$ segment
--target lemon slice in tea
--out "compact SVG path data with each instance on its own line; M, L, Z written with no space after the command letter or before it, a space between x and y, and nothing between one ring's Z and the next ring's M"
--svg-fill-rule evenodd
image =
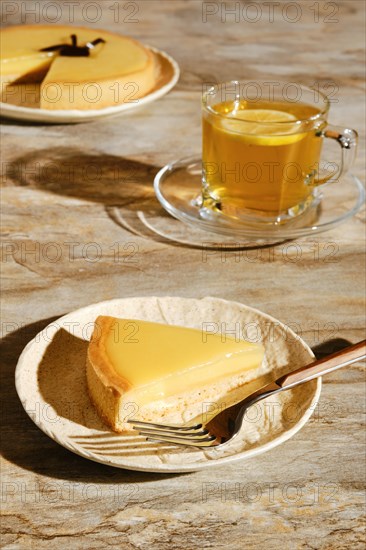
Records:
M264 109L245 109L234 112L222 119L222 129L226 132L235 133L242 140L249 144L257 145L272 146L287 145L299 141L305 137L305 133L297 133L298 127L295 116L287 112L283 111ZM287 124L278 124L276 123L289 123Z

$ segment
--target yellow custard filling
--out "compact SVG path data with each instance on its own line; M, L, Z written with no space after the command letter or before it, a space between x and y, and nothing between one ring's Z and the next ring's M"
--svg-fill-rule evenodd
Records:
M136 320L116 319L110 326L104 342L106 354L117 375L126 380L133 391L137 391L144 402L161 399L192 390L230 376L258 367L263 359L264 351L261 345L240 340L218 334L208 334L201 330Z
M2 69L7 72L13 71L18 74L32 69L34 65L47 61L51 64L54 58L58 57L55 70L60 77L77 77L78 80L108 78L112 75L128 74L144 69L149 60L146 50L142 45L126 37L91 28L85 28L66 26L24 26L3 30L2 35L0 57L2 64ZM40 52L41 49L57 44L69 44L71 33L76 33L79 44L85 44L99 37L105 39L105 43L97 45L91 52L89 57L59 57L56 52Z

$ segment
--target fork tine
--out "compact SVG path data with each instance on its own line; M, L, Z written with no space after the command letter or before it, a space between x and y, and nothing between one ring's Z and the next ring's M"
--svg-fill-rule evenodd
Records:
M170 431L172 430L177 431L189 431L201 429L203 427L201 423L191 426L178 426L162 424L158 424L154 423L139 421L140 420L129 419L127 422L134 425L149 429L154 428L161 430L165 430Z
M202 437L195 438L197 437L186 438L172 434L168 434L166 435L161 433L155 433L148 431L140 431L140 435L144 436L148 438L158 438L166 441L173 440L180 440L183 442L197 442L197 443L202 442L207 442L215 440L217 437L209 433Z
M182 432L171 430L163 430L152 427L152 428L143 427L141 428L133 426L133 429L137 431L141 434L141 433L155 435L163 435L181 438L199 437L206 436L210 433L207 429L203 429L199 431L194 430L190 431L180 431Z
M204 438L195 439L195 438L187 439L176 437L172 437L164 435L159 435L155 436L147 433L141 433L141 435L146 436L148 441L157 441L163 443L170 443L174 445L178 445L200 447L208 447L213 446L213 442L216 440L216 436L209 434L209 436Z

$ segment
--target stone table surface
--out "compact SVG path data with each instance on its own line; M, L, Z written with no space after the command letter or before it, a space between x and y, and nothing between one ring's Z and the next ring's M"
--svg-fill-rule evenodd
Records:
M363 54L364 2L356 0L329 2L270 2L132 1L20 2L3 0L2 24L34 23L67 22L122 32L169 52L181 66L181 81L166 97L134 113L75 126L28 124L4 120L2 127L2 292L2 449L2 544L5 549L107 548L163 550L168 549L362 549L364 532L365 433L363 424L365 405L364 369L361 363L326 376L319 406L309 423L288 442L252 460L184 475L146 474L103 466L74 455L45 436L24 413L14 388L14 370L19 354L28 341L52 319L88 304L117 297L164 295L195 297L213 296L239 301L260 309L291 325L313 349L323 353L336 349L344 340L355 342L364 338L364 225L362 213L330 232L271 247L231 252L222 247L208 253L204 245L193 248L176 244L147 229L136 214L141 208L159 228L173 224L154 199L151 182L157 170L172 159L200 154L200 94L203 83L239 79L274 78L304 83L332 93L331 122L352 127L360 132L360 148L353 172L364 180L365 119ZM129 230L115 219L116 206L128 217ZM33 4L36 14L28 12Z

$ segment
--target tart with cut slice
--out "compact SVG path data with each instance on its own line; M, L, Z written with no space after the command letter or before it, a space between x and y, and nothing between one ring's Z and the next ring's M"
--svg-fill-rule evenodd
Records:
M24 94L31 94L32 88L23 87L28 83L40 83L40 108L49 110L98 109L138 100L154 88L158 79L158 64L152 51L136 41L128 37L92 28L55 25L25 25L6 28L2 30L1 39L0 60L3 97L17 92L17 86L22 87Z
M248 342L219 334L208 334L202 330L133 319L118 319L114 317L98 316L88 348L86 370L89 395L100 417L116 432L133 431L127 422L129 418L158 423L182 424L201 416L210 404L221 402L228 406L240 400L240 390L247 381L254 378L263 361L264 351L260 344Z

